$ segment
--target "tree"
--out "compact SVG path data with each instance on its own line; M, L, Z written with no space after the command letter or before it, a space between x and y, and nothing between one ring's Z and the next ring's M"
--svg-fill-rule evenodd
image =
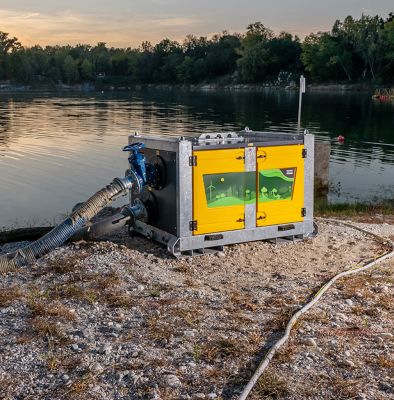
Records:
M81 65L80 69L81 73L80 71L81 78L88 80L93 80L94 78L94 67L92 63L87 59L84 59Z
M69 84L78 80L79 78L78 67L77 63L70 54L65 58L63 68L63 73L67 83Z
M9 55L9 66L11 77L19 82L28 83L30 82L33 76L33 68L30 59L24 50L14 51Z
M6 78L7 63L7 59L10 52L18 50L22 48L21 44L16 37L11 38L8 33L2 32L0 30L0 79Z

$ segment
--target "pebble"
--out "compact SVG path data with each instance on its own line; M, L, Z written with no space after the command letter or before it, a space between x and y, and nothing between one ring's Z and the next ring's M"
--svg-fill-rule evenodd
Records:
M345 314L341 313L337 313L336 316L337 318L341 320L346 321L348 320L348 318Z
M112 347L109 343L105 344L99 347L98 352L99 354L103 354L107 355L111 353L112 349Z
M118 381L119 382L121 382L125 377L129 375L130 371L128 370L122 370L124 371L119 371L117 375Z
M347 305L352 306L353 306L354 303L353 302L351 299L346 299L345 301Z
M209 398L207 399L215 399L217 398L217 394L213 392L211 393L209 393L207 397Z
M203 393L196 393L193 397L196 399L205 399L205 394Z
M343 360L342 364L343 366L353 368L355 366L354 362L350 361L352 360L344 359L346 360Z
M301 341L301 343L308 346L312 346L316 347L317 345L316 341L314 340L316 339L310 338L305 338L305 339Z
M94 363L91 367L91 371L97 373L99 373L103 371L104 369L102 365L98 363Z
M164 386L174 388L178 388L182 386L182 384L178 377L176 375L170 374L168 374L163 377L163 382Z
M350 357L351 355L350 351L345 351L344 354L346 357Z
M72 350L72 351L77 352L80 350L78 344L74 344L76 343L72 344L70 345L72 346L70 346Z
M378 336L381 338L386 339L393 338L393 334L389 332L382 332L384 333L380 333Z

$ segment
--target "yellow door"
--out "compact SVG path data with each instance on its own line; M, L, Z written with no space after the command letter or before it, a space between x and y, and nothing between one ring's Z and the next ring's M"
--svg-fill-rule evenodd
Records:
M304 170L303 145L293 145L291 146L283 146L261 147L257 149L257 172L258 176L257 201L257 226L265 226L303 221L304 193Z
M244 149L222 149L220 150L203 150L192 152L195 157L196 164L193 168L193 213L194 227L193 234L195 235L240 229L244 228L245 197L247 201L256 201L256 194L246 187L245 180Z

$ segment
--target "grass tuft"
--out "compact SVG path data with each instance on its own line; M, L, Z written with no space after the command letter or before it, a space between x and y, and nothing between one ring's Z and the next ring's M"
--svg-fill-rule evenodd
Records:
M0 289L0 308L4 307L8 307L10 305L16 300L20 299L23 295L22 291L18 287L12 286L14 287L4 288Z

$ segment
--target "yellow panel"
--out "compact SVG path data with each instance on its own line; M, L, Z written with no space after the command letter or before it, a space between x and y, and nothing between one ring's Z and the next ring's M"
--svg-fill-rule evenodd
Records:
M304 159L302 156L303 145L261 147L257 149L257 172L258 176L257 201L257 226L265 226L303 221L301 210L304 206Z
M195 235L240 229L244 229L244 219L245 205L242 199L229 196L223 193L212 198L218 190L218 186L225 185L229 179L233 179L237 177L244 180L244 149L224 149L220 150L204 150L192 152L197 158L197 165L193 167L193 218L197 223L197 229L193 233Z

